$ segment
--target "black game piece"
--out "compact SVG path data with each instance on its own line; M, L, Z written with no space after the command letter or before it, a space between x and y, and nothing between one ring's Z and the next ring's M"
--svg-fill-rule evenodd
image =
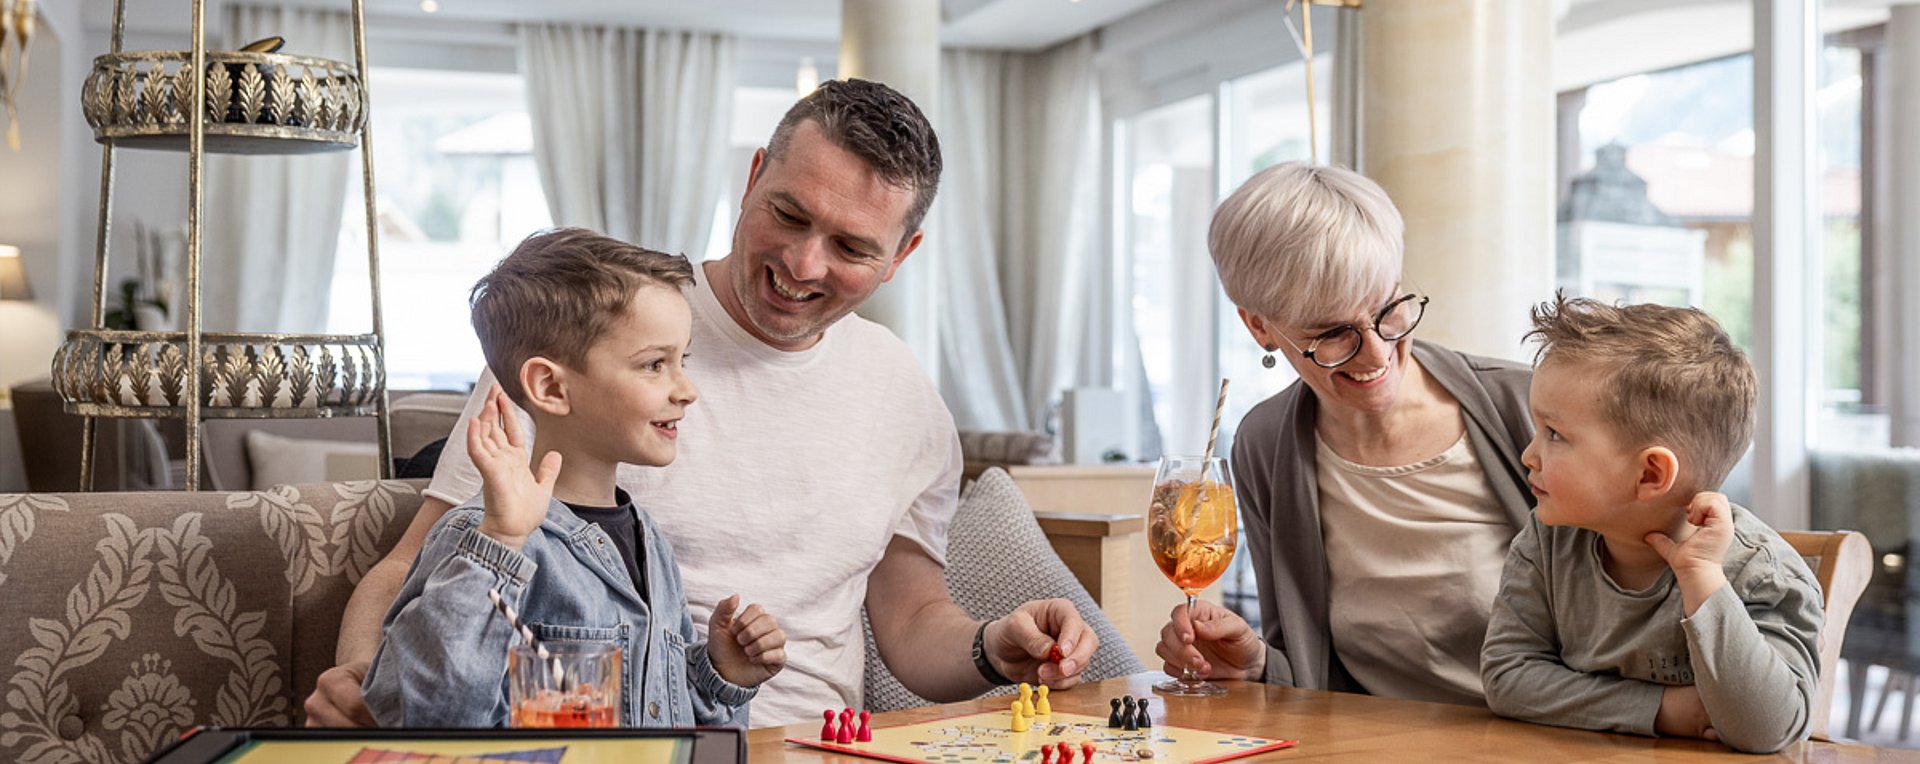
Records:
M1123 696L1123 706L1121 718L1123 730L1133 731L1138 729L1136 715L1136 701L1130 696Z
M1108 728L1120 728L1122 724L1120 716L1121 708L1121 701L1118 697L1110 700L1112 708L1108 722Z
M1136 722L1136 726L1141 729L1151 729L1152 725L1152 721L1148 709L1148 698L1141 698L1138 703L1138 708Z

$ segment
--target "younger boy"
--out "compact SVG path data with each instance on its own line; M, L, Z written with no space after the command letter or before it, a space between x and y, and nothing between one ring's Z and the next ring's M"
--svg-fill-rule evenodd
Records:
M1807 736L1818 676L1817 636L1822 620L1820 588L1797 552L1762 522L1715 491L1749 444L1755 416L1755 376L1745 357L1713 320L1697 310L1650 305L1618 306L1562 297L1536 308L1532 333L1543 342L1530 394L1535 437L1522 456L1537 503L1534 519L1512 542L1483 649L1482 673L1489 706L1498 714L1539 723L1641 734L1716 739L1745 752L1772 752Z
M681 366L691 334L691 310L678 289L693 283L689 262L580 229L561 229L532 235L472 289L472 322L498 386L485 410L468 428L467 446L483 478L482 497L450 511L435 524L384 622L382 641L363 686L369 710L382 725L453 727L503 726L509 717L504 670L516 632L490 604L488 591L497 589L537 639L549 643L612 642L624 649L619 722L624 726L745 725L747 702L785 664L785 634L757 604L740 611L738 594L719 603L709 623L710 644L697 640L670 544L613 480L618 463L667 466L676 454L677 424L697 393ZM536 425L531 469L527 446L507 398L529 412Z

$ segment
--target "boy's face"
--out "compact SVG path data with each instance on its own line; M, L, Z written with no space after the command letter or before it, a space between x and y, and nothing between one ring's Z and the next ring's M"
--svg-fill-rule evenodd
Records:
M651 284L637 291L625 312L588 351L583 369L568 369L569 419L581 423L572 433L590 453L604 460L659 467L671 463L676 455L677 427L686 407L697 399L696 388L685 372L683 361L690 341L691 315L688 303L678 290Z
M862 159L830 142L811 121L797 125L782 159L756 155L734 235L730 284L725 284L748 318L747 329L774 347L792 351L810 347L829 326L864 303L895 271L920 240L918 232L903 244L905 218L915 199L914 191L892 185Z
M1605 371L1590 364L1556 361L1550 357L1536 369L1531 384L1530 407L1536 435L1521 457L1529 472L1528 481L1537 500L1536 515L1543 524L1580 527L1604 533L1614 531L1644 533L1626 510L1636 501L1636 491L1642 472L1638 449L1622 444L1603 412Z

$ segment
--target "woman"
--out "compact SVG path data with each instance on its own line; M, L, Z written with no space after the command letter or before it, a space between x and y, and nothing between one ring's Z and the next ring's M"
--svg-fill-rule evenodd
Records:
M1458 703L1484 703L1478 668L1481 644L1509 542L1531 512L1531 497L1520 455L1532 436L1525 399L1531 372L1522 364L1476 357L1410 338L1429 300L1401 287L1403 221L1379 185L1342 168L1285 164L1257 173L1219 207L1209 231L1209 248L1225 290L1271 367L1279 354L1297 371L1301 380L1255 407L1240 423L1231 457L1247 549L1257 576L1264 640L1238 615L1204 602L1189 618L1184 605L1175 610L1156 649L1171 674L1188 665L1205 676Z

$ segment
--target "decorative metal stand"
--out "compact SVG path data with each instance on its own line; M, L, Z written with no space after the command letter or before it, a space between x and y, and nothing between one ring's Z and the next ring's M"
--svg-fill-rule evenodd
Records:
M83 416L81 490L92 490L96 420L100 417L184 418L186 427L186 488L199 489L202 420L218 418L299 418L376 416L382 477L391 477L390 428L385 375L377 227L366 79L364 0L352 0L354 65L308 56L205 50L205 0L192 0L191 51L122 52L126 0L116 0L110 53L96 58L82 91L83 112L103 150L91 329L71 331L53 361L53 381L67 412ZM200 287L204 154L300 154L351 149L361 147L373 331L363 336L201 332ZM104 329L115 153L121 147L187 151L189 165L184 332L121 331Z

